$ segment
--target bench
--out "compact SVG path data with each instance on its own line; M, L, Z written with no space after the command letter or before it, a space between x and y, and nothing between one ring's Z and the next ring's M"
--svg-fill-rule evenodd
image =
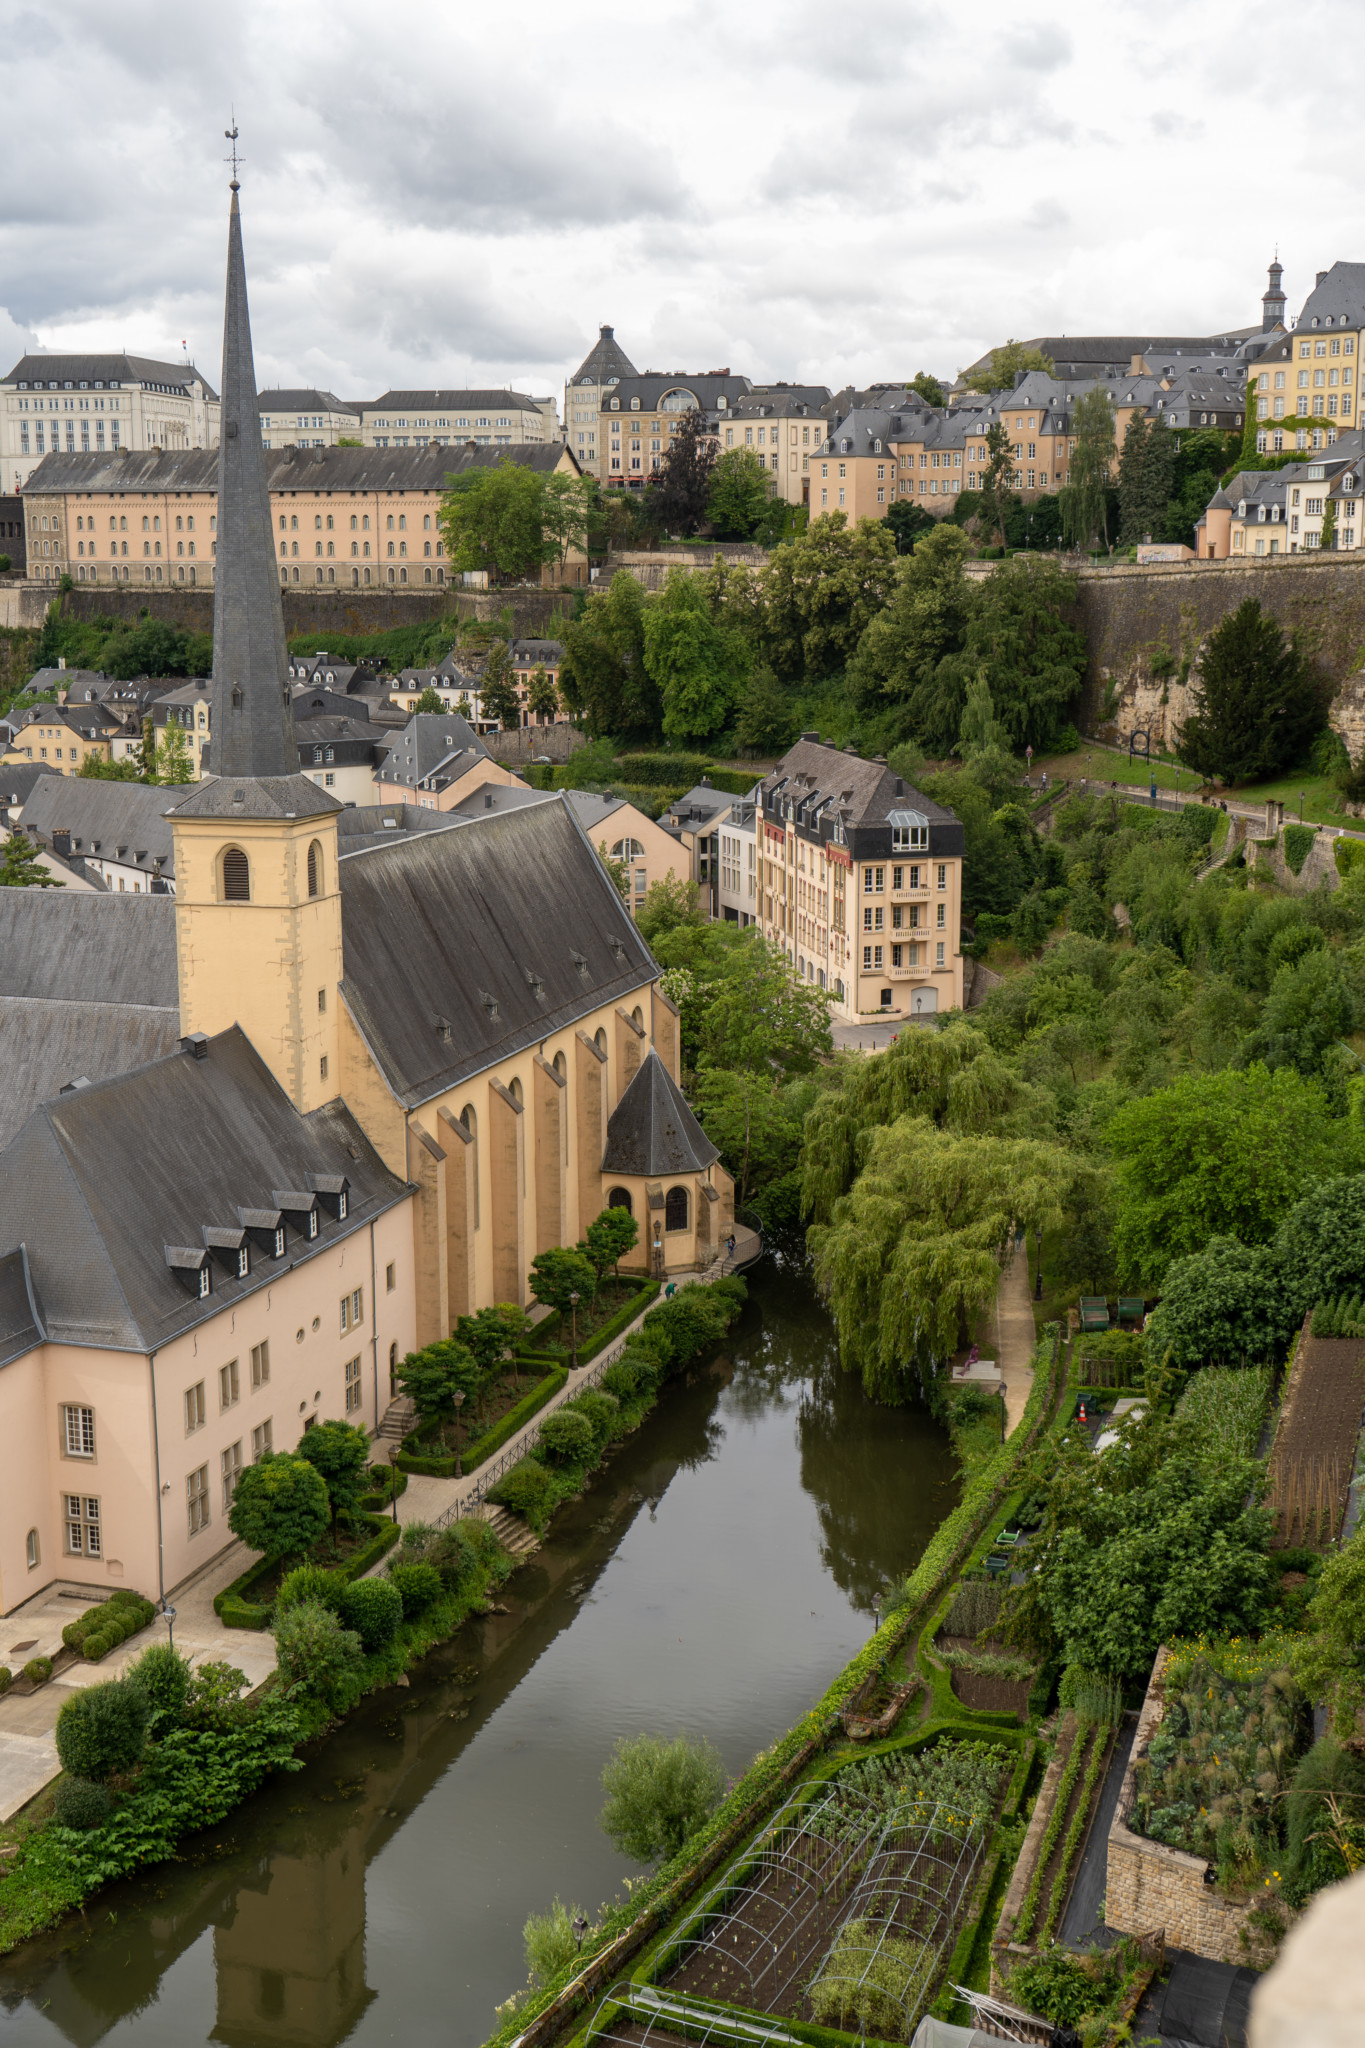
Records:
M1103 1331L1111 1327L1106 1298L1101 1297L1081 1297L1079 1305L1081 1331Z
M1140 1323L1145 1318L1145 1300L1141 1297L1121 1297L1118 1301L1118 1320L1121 1324L1126 1320Z

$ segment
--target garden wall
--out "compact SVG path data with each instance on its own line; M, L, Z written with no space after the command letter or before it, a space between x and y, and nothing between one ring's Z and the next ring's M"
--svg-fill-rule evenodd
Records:
M497 620L505 610L510 612L514 637L554 637L572 608L573 593L522 585L486 592L371 590L288 589L282 593L285 633L366 634L442 619ZM76 587L64 594L63 615L82 620L100 616L136 621L143 615L194 631L212 630L214 601L212 587L148 589L129 585L126 589L109 586ZM56 590L49 584L19 584L0 589L0 627L40 628Z
M1241 1938L1249 1926L1250 1906L1229 1901L1204 1880L1206 1861L1130 1832L1124 1820L1134 1804L1136 1765L1147 1748L1165 1710L1161 1678L1169 1654L1163 1645L1157 1653L1108 1841L1105 1925L1117 1932L1142 1936L1161 1929L1168 1944L1220 1962L1242 1965L1254 1961L1255 1933L1248 1930L1248 1942Z
M1249 835L1246 844L1247 865L1272 879L1286 893L1303 894L1324 885L1331 891L1341 886L1341 877L1336 865L1335 854L1337 834L1320 829L1299 873L1295 874L1285 858L1283 834L1278 834L1273 842L1268 844Z

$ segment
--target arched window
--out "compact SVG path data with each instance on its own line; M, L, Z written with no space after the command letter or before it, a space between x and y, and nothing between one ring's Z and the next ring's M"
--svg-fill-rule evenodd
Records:
M249 865L247 856L241 849L233 847L224 851L222 858L222 892L224 901L250 901Z
M523 1091L521 1081L514 1076L509 1083L508 1091L514 1100L520 1105L523 1100Z
M688 1193L685 1187L677 1186L668 1190L665 1201L665 1227L668 1232L686 1230L689 1226L689 1202Z
M607 1208L622 1208L629 1214L633 1214L633 1202L629 1190L622 1186L618 1186L611 1189L608 1196Z
M608 1050L605 1028L599 1027L595 1034L595 1043L598 1049L605 1056Z
M562 1079L567 1078L567 1065L563 1051L557 1051L554 1055L552 1064L555 1072Z
M36 1569L40 1562L40 1549L39 1534L37 1528L31 1528L27 1534L26 1541L26 1550L27 1566L29 1570Z
M643 1030L643 1015L641 1007L637 1004L632 1011L632 1021L639 1029Z
M472 1104L466 1104L460 1113L460 1121L472 1139L477 1139L477 1119L476 1112Z
M309 844L307 856L307 874L308 894L310 898L316 897L322 893L322 878L323 874L322 851L319 843L315 840Z

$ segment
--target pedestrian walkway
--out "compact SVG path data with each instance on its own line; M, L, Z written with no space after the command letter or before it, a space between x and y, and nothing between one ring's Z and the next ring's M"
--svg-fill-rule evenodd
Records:
M997 1290L995 1313L997 1357L1005 1392L1007 1435L1020 1423L1033 1385L1032 1361L1036 1340L1026 1245L1018 1244L1003 1270Z

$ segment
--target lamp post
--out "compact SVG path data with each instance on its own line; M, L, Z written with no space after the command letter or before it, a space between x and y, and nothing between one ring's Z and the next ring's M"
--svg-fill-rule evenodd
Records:
M1005 1385L1002 1379L1000 1390L1001 1409L1000 1414L1001 1438L1002 1445L1006 1441L1007 1431L1007 1398Z
M571 1309L571 1369L576 1369L577 1365L576 1348L576 1311L581 1295L576 1291L572 1291L569 1298Z
M879 1629L881 1624L883 1597L881 1590L877 1589L874 1593L872 1599L873 1621L873 1631L874 1635Z
M398 1475L397 1460L401 1452L401 1440L396 1440L390 1443L389 1452L391 1479L391 1510L393 1523L397 1524L397 1481Z
M585 1916L580 1912L574 1919L572 1924L574 1933L576 1937L577 1950L581 1955L582 1943L588 1927L588 1922Z
M467 1397L463 1390L456 1390L452 1397L456 1415L456 1423L457 1435L456 1452L457 1468L456 1475L457 1481L462 1478L462 1444L460 1438L460 1412Z
M1043 1297L1042 1252L1042 1237L1041 1226L1037 1225L1035 1229L1035 1251L1036 1273L1034 1295L1034 1300L1041 1301Z
M162 1612L168 1624L168 1631L169 1645L173 1650L173 1631L177 1610L163 1599Z

